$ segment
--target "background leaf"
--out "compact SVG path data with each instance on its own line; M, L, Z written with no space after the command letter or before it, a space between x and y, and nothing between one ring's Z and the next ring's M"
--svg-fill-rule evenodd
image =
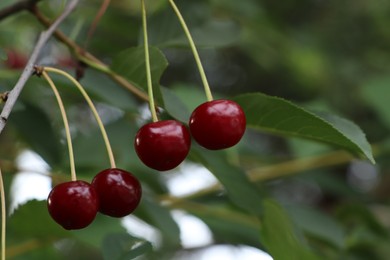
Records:
M310 139L331 144L331 145L345 149L356 154L362 154L372 162L375 163L372 153L370 145L367 141L364 134L359 127L347 120L331 115L323 115L319 116L281 98L269 96L261 93L247 94L238 96L234 100L241 105L247 116L247 122L248 126L257 129L274 134L286 136L293 136Z
M140 217L153 226L160 230L164 238L163 243L167 246L176 246L180 244L180 230L178 224L174 220L169 209L160 205L156 202L150 199L143 199L140 204L135 214Z
M14 127L18 129L19 134L30 146L30 148L34 150L48 162L52 165L55 165L59 163L61 155L61 146L59 141L59 137L54 130L50 120L44 112L38 108L28 103L24 103L24 109L22 110L15 111L10 118L10 122Z
M281 206L274 201L270 200L264 200L263 204L264 208L264 213L263 222L261 226L261 240L269 251L275 260L308 260L321 259L308 250L297 235L295 230L296 228L288 217L286 213L281 207Z
M120 233L116 234L109 234L104 238L102 247L104 259L109 260L120 260L133 259L139 256L147 253L152 250L152 246L149 242L139 238L130 235L126 233Z
M134 213L139 219L139 225L133 231L129 222L98 215L93 224L83 230L65 232L48 217L45 202L29 202L21 206L9 218L7 244L11 259L103 259L103 248L112 255L126 253L120 245L129 241L126 230L142 239L157 242L152 251L139 258L162 260L216 258L206 256L215 249L229 249L229 258L244 259L241 253L249 251L257 256L247 258L261 259L264 250L275 259L286 256L285 251L299 259L314 259L313 252L326 259L380 260L389 258L390 178L389 148L390 138L389 110L390 40L390 1L355 1L353 5L340 1L278 1L235 0L192 1L176 0L197 45L214 98L238 98L248 113L248 129L242 141L230 150L213 152L205 150L194 143L188 162L171 171L162 173L148 168L138 159L133 146L135 134L144 123L149 121L146 104L94 66L87 67L81 82L96 103L106 126L118 167L128 170L138 177L144 190L142 203ZM68 48L59 40L50 41L42 51L38 64L53 66L75 74L79 50L85 49L146 94L140 1L113 1L87 41L87 32L101 5L100 1L84 1L60 29L63 34L77 43L79 48ZM66 153L62 123L53 94L42 78L31 77L13 111L7 126L0 136L0 166L4 173L8 204L12 205L24 196L35 197L35 189L41 185L27 181L26 188L18 189L21 155L28 149L43 156L53 174L53 182L69 179L69 162ZM187 124L190 112L206 99L195 62L182 29L167 0L146 1L151 49L153 80L157 102L162 108L161 119L174 118ZM64 78L52 75L65 103L71 125L78 179L89 180L98 172L109 165L101 136L85 102L75 88ZM44 28L32 13L22 11L0 19L0 92L11 91L23 69L23 64L12 65L9 61L9 49L22 60L30 55L39 34ZM61 15L66 1L39 1L35 7L50 20ZM331 149L345 149L356 155L373 160L367 138L375 147L376 167ZM204 240L191 229L193 222L187 222L190 213L209 226ZM269 177L258 183L251 183L244 174L257 169ZM7 6L18 3L14 0L1 0L0 17ZM23 161L23 167L35 172L35 164ZM221 189L213 189L216 178L221 182ZM335 114L349 119L359 126L362 130ZM46 183L39 192L47 192L50 188ZM143 223L147 223L145 232L138 232ZM263 204L264 198L270 198L271 204ZM324 115L313 111L328 111Z
M388 101L388 97L390 96L390 87L389 89L390 82L390 78L386 77L376 78L370 80L363 83L363 87L361 89L361 95L363 99L367 101L368 105L372 107L378 114L385 124L390 128L390 105Z
M325 241L342 250L345 246L345 239L346 233L342 225L329 216L321 212L314 209L308 207L304 207L297 205L290 205L285 208L291 217L293 221L302 231ZM322 225L318 225L318 221L324 224Z
M210 16L210 11L207 6L199 2L197 3L189 3L185 5L178 3L180 9L183 16L189 25L192 36L197 46L201 48L208 47L228 47L239 41L241 32L239 24L232 19L226 18L217 18ZM189 43L179 22L172 10L168 9L162 12L157 14L151 18L148 25L149 39L151 44L161 48L184 47L189 47ZM198 18L203 15L202 21ZM208 18L206 20L204 16Z
M145 60L144 48L141 46L137 47L133 47L125 50L121 52L114 57L111 69L117 73L123 76L131 82L136 86L141 89L147 93L147 86ZM149 47L149 52L151 68L151 72L154 96L158 103L163 104L163 102L159 86L160 86L160 78L162 75L168 64L168 63L163 53L158 49L154 47Z
M54 239L70 237L71 233L65 230L52 219L49 214L47 208L47 201L42 201L33 200L19 206L10 217L7 224L7 231L12 234L18 234L18 236L30 239L31 238L50 239L48 240Z

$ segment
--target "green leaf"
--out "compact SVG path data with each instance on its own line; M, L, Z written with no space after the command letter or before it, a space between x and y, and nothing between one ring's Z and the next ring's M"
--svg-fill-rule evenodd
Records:
M384 225L373 212L373 211L361 204L357 203L351 203L349 204L345 204L336 209L336 215L339 220L345 225L346 225L350 228L359 229L366 229L373 234L382 238L390 239L390 235L387 230L387 229Z
M190 154L191 158L201 163L212 172L221 183L226 190L228 196L233 203L238 207L246 210L256 215L262 214L261 202L262 198L256 187L248 178L243 170L233 165L228 161L224 152L210 151L194 145Z
M144 47L132 47L121 52L115 57L114 57L111 69L120 75L124 76L128 80L141 90L147 92L147 87L146 68ZM168 62L162 52L158 48L154 47L149 47L149 51L153 89L155 99L161 106L163 102L160 89L160 79L164 71L168 65Z
M107 233L112 232L122 232L125 230L121 224L120 219L116 218L109 218L101 214L97 214L96 218L94 220L88 227L83 229L69 231L74 237L77 240L87 245L97 248L101 247L101 244Z
M239 37L237 37L240 33L240 29L238 25L231 21L224 21L217 20L213 21L209 21L208 23L201 26L193 29L191 32L197 47L208 47L219 48L233 45L238 41ZM171 38L167 39L166 36L159 35L160 39L154 39L156 44L165 48L170 47L185 47L189 46L188 40L183 32L181 34Z
M43 201L32 200L27 202L27 203L19 206L10 217L7 223L7 230L9 233L16 234L20 237L29 238L48 239L68 237L71 236L71 233L65 230L52 219L49 214L46 206L47 202Z
M286 208L286 209L296 225L302 229L305 232L320 239L328 242L337 247L341 249L345 247L345 231L342 225L336 221L336 220L325 214L312 208L299 206L297 205L293 205Z
M25 250L18 250L14 251L13 255L9 257L7 257L7 259L18 260L32 260L53 259L63 259L63 252L61 252L51 244L46 244L43 242L39 247L34 250L29 249ZM19 241L20 244L17 244L7 243L7 247L16 249L25 246L28 242L32 240L30 237L26 242L23 242ZM72 257L72 259L77 260L77 258Z
M388 98L390 95L390 87L389 89L390 82L390 78L386 76L387 77L373 79L365 83L361 90L361 95L363 99L365 99L368 104L377 112L379 116L388 127L390 127L390 103L388 102Z
M190 117L190 112L187 108L187 107L181 99L171 90L163 87L161 89L164 101L165 107L165 108L170 115L175 118L183 122L187 123Z
M104 238L102 247L103 255L104 259L111 260L124 260L133 259L139 256L151 251L153 249L151 243L145 240L140 238L134 237L126 233L119 233L117 234L109 234Z
M61 157L60 138L56 134L47 115L39 108L25 102L25 105L24 109L15 111L12 114L9 121L17 130L20 135L28 144L30 148L39 154L47 162L51 165L54 165L59 163Z
M261 228L261 241L271 255L276 260L310 260L321 259L310 251L303 243L297 233L296 229L283 208L275 201L269 199L263 201L264 212L264 216Z
M337 147L345 149L355 154L362 154L373 163L375 163L372 153L371 147L361 129L353 123L347 120L333 115L317 114L308 111L282 98L269 96L261 93L255 93L251 94L244 94L233 99L240 104L244 110L247 117L247 125L252 128L278 135L285 136L292 136L314 140L330 144Z
M212 16L208 6L198 2L181 5L180 8L182 14L190 28L192 36L195 42L197 47L206 47L219 48L233 45L239 41L241 29L237 22L227 17L220 17L216 18ZM167 10L151 17L148 25L149 39L150 44L164 48L181 47L189 47L189 42L176 16L170 9Z
M96 104L97 100L101 100L117 108L123 109L127 111L133 111L137 108L134 96L126 89L117 85L111 81L106 77L100 73L90 70L83 78L83 86L88 93ZM94 96L99 97L99 99L94 98Z

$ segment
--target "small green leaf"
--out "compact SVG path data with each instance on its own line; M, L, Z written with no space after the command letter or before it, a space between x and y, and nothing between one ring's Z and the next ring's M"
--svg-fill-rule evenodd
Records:
M362 154L373 163L375 163L370 145L361 129L353 123L345 119L333 115L317 114L308 111L282 98L269 96L261 93L255 93L251 94L246 94L238 96L234 100L240 104L246 113L248 126L255 129L283 136L292 136L314 140L330 144L337 147L345 149L355 154Z
M147 92L147 87L146 68L144 47L132 47L121 52L115 57L114 57L111 69L117 73L123 76L137 87L143 91ZM168 62L162 52L158 48L154 47L149 47L149 52L151 69L151 73L153 88L154 96L157 102L161 105L163 104L160 88L160 79L164 71L168 65Z
M139 256L151 251L152 247L151 243L145 240L140 238L134 237L126 233L119 233L117 234L110 234L104 237L102 248L103 254L104 259L109 260L128 260L133 259Z
M264 216L261 228L261 241L271 255L276 260L312 260L321 259L321 258L312 253L303 243L302 239L298 235L295 227L285 211L278 203L272 200L264 200L263 204L264 210Z

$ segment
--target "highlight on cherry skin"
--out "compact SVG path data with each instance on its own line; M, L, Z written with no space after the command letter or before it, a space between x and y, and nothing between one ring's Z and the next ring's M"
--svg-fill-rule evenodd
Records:
M52 218L65 229L69 230L80 229L84 228L91 224L95 218L99 208L98 196L94 188L88 183L84 181L78 180L76 181L71 181L62 183L55 186L49 194L47 201L48 211Z
M197 143L206 148L212 150L216 150L228 148L234 146L240 141L246 130L246 119L245 114L240 105L235 102L230 100L221 99L206 102L198 106L191 114L189 122L190 133Z
M99 212L112 217L123 217L133 212L140 202L142 193L141 185L137 178L130 173L124 170L116 168L110 168L102 171L97 174L92 181L91 185L92 185L97 193L99 200Z
M134 144L136 152L141 161L147 166L158 171L165 171L170 170L178 166L185 159L189 152L191 144L191 139L190 134L186 127L181 123L175 120L164 120L146 124L140 128L136 135Z

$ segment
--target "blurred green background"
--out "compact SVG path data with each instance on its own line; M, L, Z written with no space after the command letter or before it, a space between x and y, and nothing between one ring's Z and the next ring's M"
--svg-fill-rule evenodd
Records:
M194 37L213 92L216 97L231 97L248 92L259 92L284 98L308 110L328 112L348 119L360 126L373 148L377 165L358 159L353 159L330 146L296 138L274 135L249 128L238 147L219 153L207 153L195 144L187 162L175 172L159 173L144 167L133 150L133 139L138 128L148 120L147 105L99 71L87 67L81 82L94 99L106 125L119 166L132 172L142 181L144 189L143 201L134 215L157 231L161 239L157 243L123 228L123 221L99 216L93 225L82 231L64 232L47 215L44 201L30 201L9 217L7 241L11 259L130 259L131 255L143 254L143 259L187 259L215 245L244 245L267 251L276 259L293 259L294 253L301 259L384 259L390 258L389 151L390 109L390 2L382 0L329 1L317 0L287 1L253 0L239 1L227 0L191 1L177 0L178 4ZM21 169L17 159L26 150L34 151L48 164L53 184L69 179L69 167L62 123L53 95L43 79L31 77L12 113L6 129L0 136L0 162L6 182L7 199L10 205L16 196L11 188ZM166 0L147 1L150 44L162 51L151 61L162 74L160 80L166 108L161 114L162 118L181 117L179 106L183 104L190 110L206 99L197 68L179 23ZM95 1L81 1L75 12L60 26L60 30L79 45L109 65L120 59L122 51L142 44L140 2L132 0L113 0L99 23L93 36L87 41L88 31L102 1ZM85 102L69 82L60 77L53 77L63 96L71 125L79 179L91 180L96 173L109 166L102 139ZM0 20L0 92L11 90L21 72L23 62L30 54L39 34L44 28L33 14L24 11ZM251 192L233 195L217 188L206 190L215 180L208 175L193 176L194 166L204 170L204 165L217 177L244 183L249 180L237 176L258 168L268 170L271 177L255 182L256 197L252 197ZM180 230L176 219L172 217L172 209L194 216L206 223L212 234L212 241L197 247L185 247L180 241ZM44 48L39 64L62 68L74 74L77 61L71 50L54 38ZM192 197L176 202L170 199L175 189L173 180L184 179L180 185L196 183L198 178L206 178ZM38 4L40 12L52 19L61 13L67 1L58 0L42 1ZM258 219L256 210L248 211L248 203L240 209L239 200L259 202L265 210ZM0 10L17 1L1 0ZM134 66L145 61L132 59ZM167 104L169 92L175 95ZM273 233L280 234L281 239L273 237ZM22 64L16 64L16 54ZM277 250L287 252L278 256ZM162 56L169 63L166 68Z

